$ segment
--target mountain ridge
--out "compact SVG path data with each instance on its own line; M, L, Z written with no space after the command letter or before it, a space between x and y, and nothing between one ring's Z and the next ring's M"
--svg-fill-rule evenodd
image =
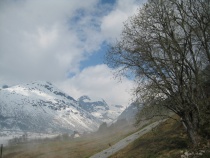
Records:
M6 130L28 132L37 132L52 133L56 132L61 133L71 133L74 131L78 131L82 132L86 131L90 132L92 131L96 131L102 122L111 122L117 118L125 108L121 105L108 105L104 99L92 100L89 96L85 95L76 100L72 97L59 89L51 83L46 81L33 81L35 82L21 84L14 86L4 88L0 90L0 130Z
M0 123L1 129L6 129L27 131L46 132L72 132L76 130L81 131L93 131L97 130L98 126L100 125L101 121L96 118L80 107L75 99L60 90L50 83L41 81L37 81L29 84L22 84L3 89L0 92L0 117L5 119L1 119Z
M109 123L115 120L121 113L125 108L121 105L108 105L104 99L92 100L89 96L85 95L84 95L77 99L78 103L79 102L80 107L92 114L95 117L99 119L103 122Z

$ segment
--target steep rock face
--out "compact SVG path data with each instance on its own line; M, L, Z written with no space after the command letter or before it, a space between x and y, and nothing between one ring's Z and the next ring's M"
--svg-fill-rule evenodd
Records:
M93 115L95 117L99 119L103 122L107 122L107 123L111 122L119 116L124 109L124 107L120 105L108 105L103 99L93 100L90 97L86 96L81 96L78 100L80 107L82 108Z
M125 120L129 122L134 122L135 120L136 115L139 111L141 108L142 107L140 107L135 103L133 103L128 107L118 116L117 120Z
M76 130L79 131L93 131L97 129L102 122L96 118L80 107L77 101L70 96L61 91L49 82L39 82L41 81L28 84L23 84L8 88L0 90L0 129L2 130L36 132L46 133L61 132L72 132Z

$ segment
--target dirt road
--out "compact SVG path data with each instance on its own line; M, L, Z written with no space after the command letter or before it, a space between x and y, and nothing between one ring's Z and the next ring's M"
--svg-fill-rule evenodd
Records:
M135 140L141 136L148 132L153 128L155 127L162 122L166 121L164 120L160 120L162 121L158 121L151 124L142 129L135 133L121 140L117 143L106 149L90 157L91 158L106 158L110 156L120 150L127 146L127 145Z

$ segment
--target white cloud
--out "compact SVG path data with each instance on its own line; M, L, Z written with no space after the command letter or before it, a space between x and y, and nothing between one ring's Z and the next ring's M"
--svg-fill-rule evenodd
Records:
M57 38L58 34L57 36L58 33L56 29L48 30L47 30L43 28L38 28L38 34L39 38L38 40L41 46L46 47L48 47L54 43Z
M122 31L123 27L123 22L124 22L132 15L136 13L137 9L138 8L140 4L139 1L133 0L118 0L116 5L114 9L109 14L104 17L103 18L102 22L101 27L102 32L107 39L108 40L114 40L119 37Z
M12 83L25 82L32 80L49 80L51 81L64 79L67 75L69 71L74 72L79 72L79 62L84 59L84 52L87 52L86 43L80 40L80 38L75 30L71 28L70 19L74 17L77 10L82 9L88 12L92 10L97 3L97 0L91 0L82 2L71 0L44 0L46 1L38 0L26 0L6 1L4 0L0 2L0 20L1 24L0 29L0 70L2 83L5 80L8 84ZM90 44L90 48L95 49L99 47L94 44ZM81 25L76 27L82 27Z
M117 80L113 79L113 70L112 70L105 65L98 65L96 66L87 68L77 75L62 82L57 84L59 88L60 87L66 92L70 95L74 97L76 99L83 95L87 95L94 99L95 98L101 98L105 99L108 103L115 104L120 104L126 106L128 106L132 98L131 95L131 89L133 88L134 84L133 82L125 78L122 79L122 83Z
M79 1L71 0L0 0L0 85L5 84L11 85L34 80L45 80L56 83L68 91L71 96L78 97L84 94L93 96L96 95L116 104L126 104L131 96L127 93L132 85L131 81L124 79L122 83L118 83L112 76L111 71L107 66L103 65L87 68L80 72L80 62L99 49L101 45L104 41L112 41L119 37L121 31L123 26L122 22L135 12L139 3L134 0L117 0L117 3L111 7L108 5L104 6L100 6L98 0ZM75 77L67 78L69 73L76 73Z

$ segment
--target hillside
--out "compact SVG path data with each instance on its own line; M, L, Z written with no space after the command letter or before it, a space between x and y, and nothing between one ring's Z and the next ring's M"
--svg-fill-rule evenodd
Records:
M191 143L188 139L185 130L180 122L175 120L169 119L168 120L160 125L156 128L136 140L120 151L116 153L109 157L110 158L126 158L124 157L131 158L177 158L182 156L183 158L187 158L187 154L195 152L195 153L199 153L200 155L194 157L204 158L206 158L210 157L210 146L208 142L210 140L206 140L201 143L203 143L198 149L194 150L188 147L191 147ZM189 158L191 158L194 156L189 156Z
M114 144L129 135L136 131L138 129L131 125L125 124L123 124L123 125L108 129L106 132L95 132L88 134L86 134L78 138L73 139L67 135L61 135L57 137L49 139L50 138L43 139L39 139L29 140L20 144L16 145L12 145L6 146L3 150L3 157L6 158L26 158L30 157L49 158L87 158L100 151L109 147L109 144Z

